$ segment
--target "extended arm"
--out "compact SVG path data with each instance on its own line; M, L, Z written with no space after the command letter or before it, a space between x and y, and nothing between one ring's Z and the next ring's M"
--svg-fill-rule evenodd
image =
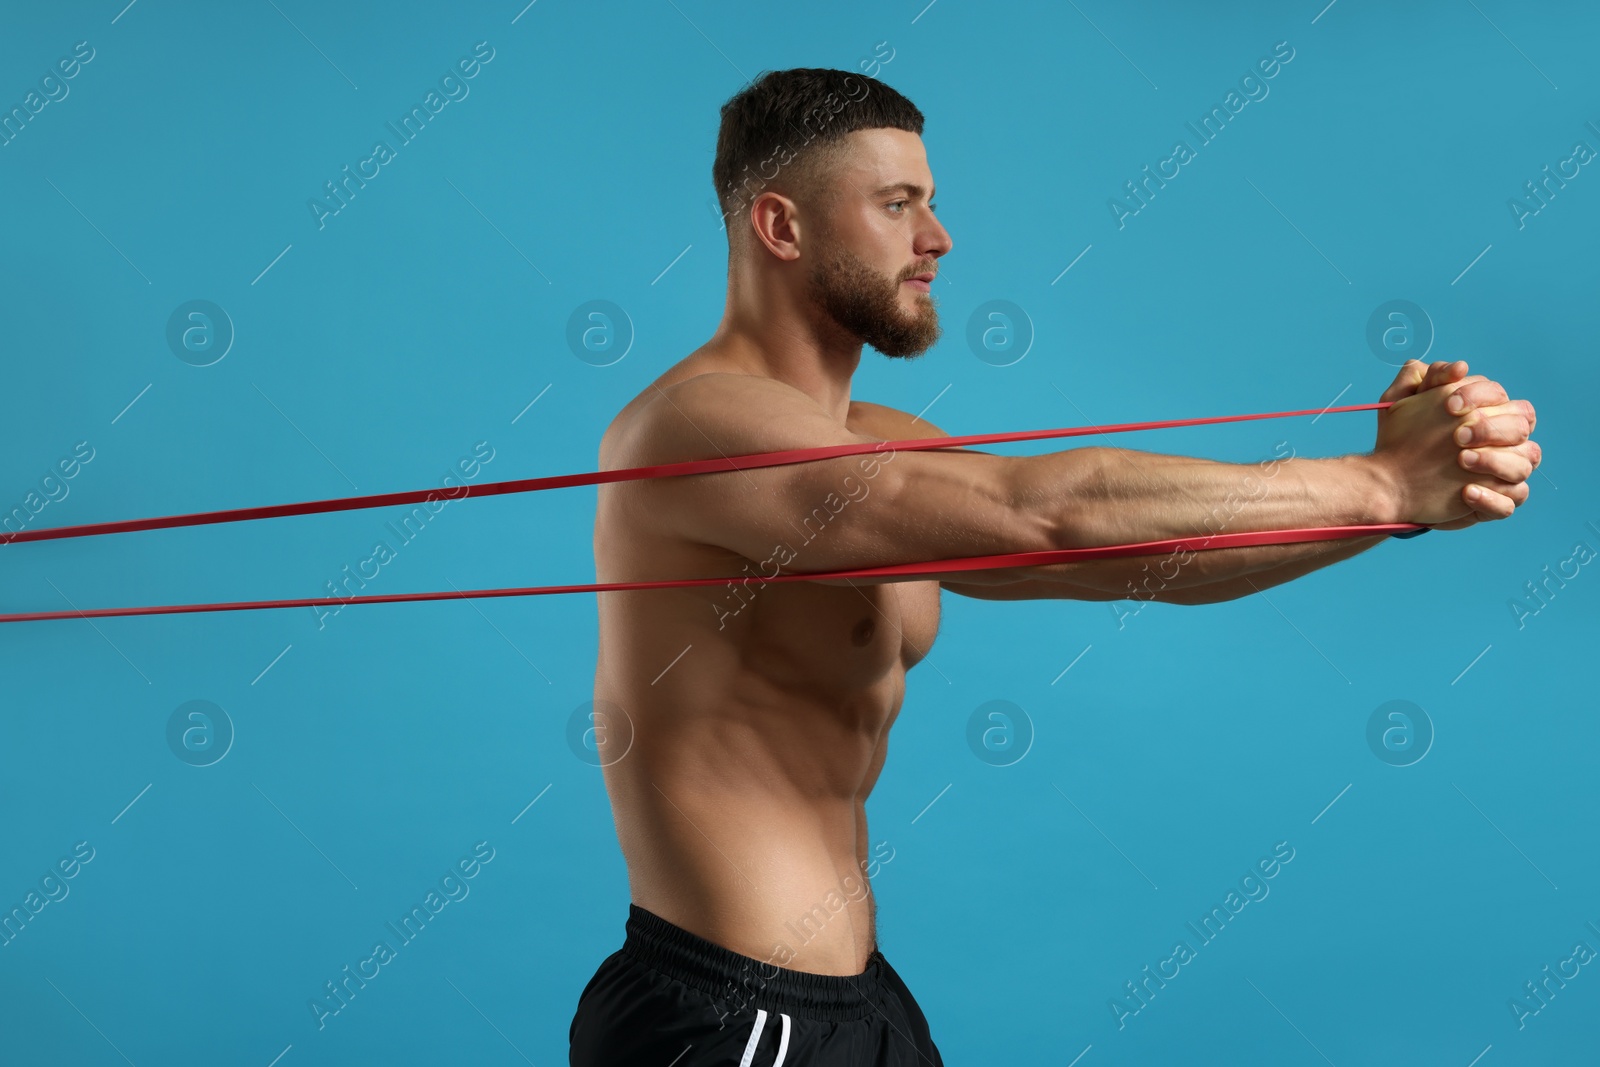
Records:
M1441 361L1429 366L1409 360L1380 399L1389 403L1432 389L1448 387L1440 398L1452 397L1449 410L1460 415L1469 436L1455 438L1461 470L1497 476L1482 482L1496 487L1476 502L1462 498L1474 508L1472 517L1439 526L1445 529L1459 528L1479 520L1504 518L1528 496L1522 483L1541 460L1538 446L1526 438L1537 421L1533 408L1525 401L1510 402L1503 388L1480 375L1468 377L1466 363ZM1206 554L1222 559L1233 554L1240 562L1212 581L1193 582L1174 580L1175 561L1161 556L1128 561L1119 592L1075 590L1060 580L1033 579L1000 586L946 583L951 591L976 598L1004 600L1050 598L1158 600L1185 605L1213 603L1249 595L1354 556L1388 539L1382 535L1282 546L1208 550Z
M1255 466L1094 446L1029 457L1007 457L960 449L879 454L638 483L640 514L683 538L728 551L730 574L745 560L799 574L904 562L1202 536L1209 530L1262 530L1404 521L1443 523L1472 514L1461 494L1473 477L1457 465L1449 434L1458 421L1443 410L1443 400L1417 398L1387 410L1395 444L1388 464L1371 455L1275 460ZM713 373L672 385L642 415L634 444L612 466L887 439L847 429L799 391L772 379ZM1035 579L1065 584L1087 599L1117 599L1146 560L1097 560L1013 570L956 572L931 576L961 586L1001 586ZM1271 565L1316 558L1328 552L1327 543L1193 551L1168 582L1177 588L1231 579ZM934 436L923 423L911 436Z

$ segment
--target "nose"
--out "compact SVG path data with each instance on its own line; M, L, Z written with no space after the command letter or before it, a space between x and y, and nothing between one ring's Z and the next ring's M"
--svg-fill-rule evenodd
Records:
M941 257L949 252L953 246L953 241L948 231L931 211L927 213L928 224L919 229L914 250L918 255L929 255L935 257Z

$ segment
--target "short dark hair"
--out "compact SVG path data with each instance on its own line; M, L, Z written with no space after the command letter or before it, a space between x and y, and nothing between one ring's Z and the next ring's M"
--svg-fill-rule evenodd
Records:
M910 100L884 83L860 73L826 68L798 68L761 73L723 105L712 177L724 222L738 218L746 205L770 185L804 196L816 196L844 135L861 129L895 128L921 135L925 117Z

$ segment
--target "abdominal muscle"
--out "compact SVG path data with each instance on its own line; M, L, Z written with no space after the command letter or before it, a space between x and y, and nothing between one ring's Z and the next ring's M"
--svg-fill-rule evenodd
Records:
M860 975L876 945L873 901L867 874L865 802L883 765L889 731L904 696L905 668L899 657L900 636L891 630L865 643L847 627L836 628L841 649L827 648L831 605L852 621L863 609L862 592L877 600L896 597L892 586L841 588L808 584L768 587L742 621L718 631L714 615L688 591L600 593L601 639L595 698L623 708L630 739L613 730L600 754L634 904L724 948L789 969L836 975ZM788 623L808 621L812 639L796 646L760 622L763 614ZM655 674L686 646L688 650L662 675Z

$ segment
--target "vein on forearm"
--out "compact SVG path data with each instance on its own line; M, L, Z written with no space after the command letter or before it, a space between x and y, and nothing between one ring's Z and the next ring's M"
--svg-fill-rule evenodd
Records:
M1052 492L1052 480L1059 477L1061 453L1043 457L1029 471L1036 505L1061 509L1070 547L1132 543L1224 533L1371 523L1382 520L1381 504L1373 499L1374 485L1350 456L1327 459L1282 459L1258 466L1144 452L1131 452L1115 447L1079 450L1070 493ZM1359 553L1382 538L1360 538L1347 541L1206 549L1171 554L1050 565L1017 572L1017 577L1057 581L1119 595L1131 588L1187 589L1283 570L1272 585Z

